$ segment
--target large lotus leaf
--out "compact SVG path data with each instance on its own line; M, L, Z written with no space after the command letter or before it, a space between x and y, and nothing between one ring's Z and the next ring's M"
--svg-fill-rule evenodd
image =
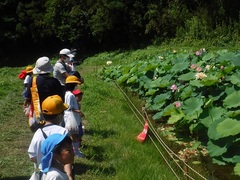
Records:
M200 81L202 85L203 84L205 86L211 86L218 83L219 79L215 76L211 75L207 75L209 76L205 78Z
M234 87L235 86L230 86L232 87L226 87L225 91L227 95L229 95L236 91Z
M240 110L237 110L233 111L228 111L227 113L228 117L235 117L239 115L240 115Z
M207 53L209 54L204 55L202 59L202 60L206 62L207 61L214 58L216 56L212 53Z
M236 66L240 66L239 57L236 53L231 52L227 52L223 54L217 59L221 62L226 61L230 61L232 63Z
M201 105L202 107L203 103L203 100L199 98L193 97L191 98L190 98L185 101L184 102L182 108L185 114L188 115L192 115L196 113L200 113L200 111L202 111Z
M207 128L204 126L202 125L204 124L198 123L192 123L189 127L190 132L201 132L202 135L203 133L201 131Z
M239 175L240 177L240 163L236 163L236 164L234 168L234 173L235 175Z
M217 119L210 124L208 131L208 137L213 140L218 140L220 137L221 139L221 137L216 129L219 123L220 123L225 120L224 118L220 118L218 119Z
M191 86L185 86L187 87L183 88L181 94L180 92L180 96L181 100L186 100L184 99L189 98L192 93L193 90Z
M121 67L122 71L121 69L123 75L128 74L129 74L130 69L135 65L131 64L129 65L123 66Z
M155 94L159 89L155 88L156 89L148 89L147 93L146 91L146 96L152 95L151 96Z
M214 121L221 118L223 114L227 112L224 108L218 107L212 107L208 109L204 109L203 114L202 112L199 118L200 121L204 126L209 128L211 124Z
M240 161L240 155L238 154L239 155L235 155L231 158L231 162L235 163L239 163Z
M235 66L233 65L228 65L226 68L225 66L223 70L225 74L229 74L230 73L231 74L232 73Z
M227 108L231 108L240 106L240 100L239 102L240 96L240 92L238 91L237 91L233 92L234 93L228 95L223 101L223 105Z
M240 66L240 60L239 62L240 56L240 55L235 54L231 57L230 61L236 66Z
M191 71L185 74L180 75L178 79L179 80L185 81L189 81L195 79L195 75L196 73Z
M147 72L148 71L155 70L158 66L158 64L149 64L143 68L144 69L142 70ZM141 69L140 68L140 70L141 70Z
M147 104L145 105L147 110L159 111L163 109L161 108L166 104L164 103L159 103L157 104Z
M175 60L180 61L188 61L189 59L190 54L186 53L180 53L176 54L177 56L176 57L177 59Z
M226 143L224 146L219 146L219 145L214 143L214 142L210 140L209 142L208 140L207 146L208 152L211 157L221 156L222 155L227 152L228 147Z
M227 137L229 136L233 136L239 134L240 134L240 121L235 120L235 119L228 118L218 124L216 127L216 131L218 132L219 138Z
M154 120L158 120L162 117L163 113L162 111L161 111L157 113L152 117L153 119Z
M145 85L147 86L144 86L146 90L149 88L156 88L160 87L161 81L162 83L162 78L158 78L158 79L150 81Z
M173 112L168 120L168 124L174 124L180 120L185 116L183 112L181 110L179 113L179 110L177 114L176 112L177 111Z
M184 70L189 68L189 62L179 62L175 64L174 64L172 68L172 72L180 72L184 71Z
M168 106L164 108L163 112L163 116L169 116L173 113L175 112L175 108L173 104L169 104Z
M195 112L192 114L185 114L184 119L183 117L184 121L187 121L189 123L197 119L198 119L199 115L200 113L201 115L202 110Z
M135 74L134 76L130 77L127 81L127 84L134 83L135 83L138 78Z
M190 81L190 85L192 86L201 87L205 86L199 81L201 80L194 80Z
M239 88L240 86L240 72L239 71L229 77L229 81L230 80L232 84L236 84Z
M221 56L222 56L229 51L226 49L221 49L223 50L218 50L216 53L220 55Z
M139 65L137 64L131 68L129 72L129 74L134 74L138 72L138 69Z
M168 93L165 93L158 95L154 98L153 102L156 104L162 103L169 99L171 95L170 92L166 92Z
M223 165L221 166L228 164L226 163L222 160L221 156L216 156L218 157L212 157L212 163L214 164Z
M123 83L129 78L129 74L123 74L125 75L121 76L117 79L117 83L119 84Z

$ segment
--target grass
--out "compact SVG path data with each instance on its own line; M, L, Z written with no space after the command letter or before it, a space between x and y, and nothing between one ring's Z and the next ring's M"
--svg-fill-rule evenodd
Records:
M82 109L85 114L84 123L86 129L86 133L83 138L83 146L82 150L87 157L83 159L75 159L76 179L91 180L105 180L109 179L114 180L130 180L135 179L168 180L177 179L168 167L155 147L149 139L143 143L139 143L135 137L141 132L143 128L138 119L131 110L122 94L113 83L107 83L98 78L97 73L105 64L109 59L114 63L126 63L137 60L147 58L151 58L168 49L174 50L168 47L163 48L157 47L149 47L143 50L123 52L118 51L114 52L104 52L87 59L77 68L86 81L80 87L84 92L82 104ZM10 68L6 67L1 69L0 74L0 130L1 134L0 145L1 150L0 159L0 179L7 179L24 180L29 178L33 170L33 166L28 157L27 150L33 135L29 129L22 108L23 99L21 94L23 89L22 82L16 77L24 67ZM176 166L172 166L181 179L185 179L183 175ZM140 110L140 104L137 100L136 104ZM201 172L205 172L201 167L197 167ZM169 157L168 161L172 164Z

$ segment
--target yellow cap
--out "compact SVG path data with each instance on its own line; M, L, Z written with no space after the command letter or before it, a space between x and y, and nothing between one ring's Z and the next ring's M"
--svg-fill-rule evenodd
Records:
M26 73L29 73L33 71L33 67L30 65L26 67Z
M80 80L78 79L80 78L75 77L77 76L71 75L67 77L66 80L66 84L71 83L81 84Z
M50 96L45 99L42 103L42 110L43 114L52 115L60 114L61 113L69 107L67 104L63 103L62 99L61 97L57 95L52 95L54 96Z

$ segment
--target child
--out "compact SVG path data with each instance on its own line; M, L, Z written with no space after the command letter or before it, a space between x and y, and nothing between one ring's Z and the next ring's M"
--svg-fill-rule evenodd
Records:
M73 142L73 145L75 156L80 157L84 157L83 153L79 151L79 127L81 123L81 118L79 110L79 106L77 101L73 93L72 92L78 84L81 84L79 80L76 76L71 75L66 78L66 82L65 86L66 90L65 97L65 103L68 104L69 108L68 109L64 111L64 118L65 128L68 129L69 132Z
M43 178L47 180L53 179L64 180L65 180L69 179L67 175L64 170L64 166L67 164L72 164L74 161L74 155L71 138L65 134L60 134L56 133L49 136L43 142L41 147L41 151L44 156L43 157L41 161L42 169L43 173L47 175Z
M24 80L24 92L25 92L27 88L29 83L30 83L33 72L33 67L30 65L26 67L26 76Z
M25 72L26 70L26 75L24 79L24 83L23 81L24 87L23 96L24 100L28 97L26 97L26 93L28 86L28 84L31 83L31 79L33 74L33 67L30 65L26 67ZM25 102L27 101L24 101L24 110L26 116L28 116L30 109L29 105Z
M75 96L76 99L78 103L78 107L80 108L78 108L80 116L81 120L80 118L79 134L79 148L81 147L82 137L83 133L84 135L83 129L84 131L84 126L82 124L82 119L85 115L84 114L81 110L81 106L80 102L82 101L83 93L80 89L75 89L77 90L73 90L72 92Z

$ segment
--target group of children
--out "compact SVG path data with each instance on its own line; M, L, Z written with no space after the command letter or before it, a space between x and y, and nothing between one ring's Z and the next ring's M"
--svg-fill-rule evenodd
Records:
M80 102L82 101L83 93L79 88L78 90L78 85L83 82L77 77L73 75L69 75L66 79L65 90L64 102L61 102L68 106L68 108L64 109L62 113L63 114L62 121L59 125L64 127L69 132L67 133L71 140L65 140L68 139L66 135L60 134L56 135L55 133L50 135L46 137L42 144L42 154L44 157L40 158L42 159L42 165L49 163L55 164L58 168L59 162L57 159L53 161L54 158L52 156L46 163L45 155L52 154L56 151L56 147L61 146L56 154L63 155L60 150L67 150L65 146L72 147L73 152L75 157L84 157L84 154L79 150L81 146L83 131L82 118L84 117L84 113L81 110L81 106ZM31 66L27 66L26 69L21 72L18 77L23 80L24 87L23 98L24 98L27 88L32 81L33 72L34 68ZM24 104L24 110L26 115L28 114L29 104ZM56 139L57 135L62 141ZM69 146L69 142L71 142L71 146ZM70 179L71 175L66 179ZM35 177L32 175L32 180ZM55 154L54 157L58 157ZM61 162L60 165L64 165ZM71 162L73 160L68 160ZM43 114L46 112L42 112ZM63 157L59 157L60 159ZM63 172L65 171L67 170L63 170ZM47 115L44 116L48 117ZM55 107L58 108L58 106ZM51 144L48 143L51 142ZM69 149L68 152L69 154ZM44 169L43 170L44 173Z

